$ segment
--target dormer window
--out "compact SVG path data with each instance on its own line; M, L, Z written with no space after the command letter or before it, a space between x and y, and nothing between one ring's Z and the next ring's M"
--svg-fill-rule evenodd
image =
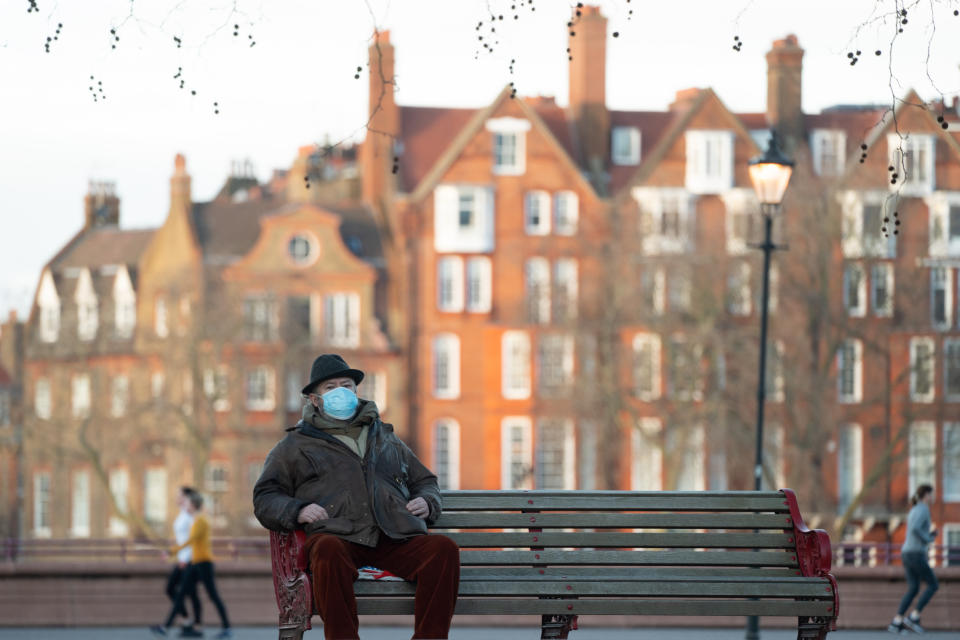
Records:
M80 272L75 296L78 318L77 330L79 340L90 341L95 337L98 325L98 301L92 285L92 280L88 268Z
M930 194L935 189L934 142L933 134L910 134L902 138L897 134L889 134L887 138L890 164L898 175L897 183L890 183L890 190L895 191L902 190L902 194L915 196Z
M636 127L613 127L612 132L611 146L612 154L612 162L616 165L637 165L640 161L641 139L640 130Z
M810 146L813 153L813 163L815 172L820 176L833 177L841 175L844 169L846 142L846 134L843 130L827 129L816 129L811 132Z
M516 171L519 162L518 160L519 134L510 132L512 133L494 133L493 143L494 149L494 170L507 173Z
M696 194L721 193L733 187L733 162L734 136L733 131L691 130L686 132L686 186L689 191Z
M38 293L39 319L39 336L41 341L47 343L57 342L60 325L60 301L53 278L50 272L46 271L42 279Z
M486 129L492 133L493 171L494 175L522 175L525 171L525 139L526 133L530 128L530 122L524 119L508 117L489 119L486 124Z
M118 338L128 338L132 336L136 320L136 298L129 275L126 268L121 268L115 277L113 289L114 311L114 330Z

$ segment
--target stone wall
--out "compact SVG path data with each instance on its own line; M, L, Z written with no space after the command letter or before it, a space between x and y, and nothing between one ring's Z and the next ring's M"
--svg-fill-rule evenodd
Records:
M168 612L170 604L163 592L169 565L157 562L71 564L29 562L0 564L0 626L144 626L161 622ZM884 627L895 611L905 586L900 567L841 568L836 571L841 591L839 628L867 629ZM278 616L268 562L220 562L216 569L218 586L233 625L275 625ZM928 629L960 629L960 568L936 569L941 588L923 615L924 624ZM721 627L741 627L745 621L739 617L696 618L609 616L583 616L580 627L700 626ZM457 616L454 625L539 626L539 619L534 616ZM410 616L367 617L361 624L413 624ZM218 627L216 611L204 594L204 614L207 626ZM765 618L761 623L767 627L792 627L796 619Z

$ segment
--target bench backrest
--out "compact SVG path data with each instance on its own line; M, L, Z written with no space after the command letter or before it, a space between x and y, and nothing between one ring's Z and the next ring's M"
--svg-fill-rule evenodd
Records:
M431 531L448 535L460 544L463 567L515 567L510 573L526 573L539 566L604 566L615 575L617 571L636 571L635 567L670 567L670 573L689 572L701 575L735 575L762 570L765 575L804 575L797 553L796 515L791 513L790 499L784 492L627 492L593 491L452 491L444 493L444 513Z

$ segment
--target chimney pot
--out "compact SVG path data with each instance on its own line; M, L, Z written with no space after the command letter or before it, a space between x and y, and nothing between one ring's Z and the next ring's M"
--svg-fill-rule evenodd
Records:
M88 185L88 191L84 198L84 230L106 226L119 226L119 199L116 195L116 191L114 182L91 180Z

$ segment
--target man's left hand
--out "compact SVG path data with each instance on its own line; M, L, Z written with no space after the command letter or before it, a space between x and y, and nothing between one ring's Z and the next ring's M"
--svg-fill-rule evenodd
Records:
M418 497L407 503L406 507L409 512L415 516L424 519L429 515L429 506L424 498Z

